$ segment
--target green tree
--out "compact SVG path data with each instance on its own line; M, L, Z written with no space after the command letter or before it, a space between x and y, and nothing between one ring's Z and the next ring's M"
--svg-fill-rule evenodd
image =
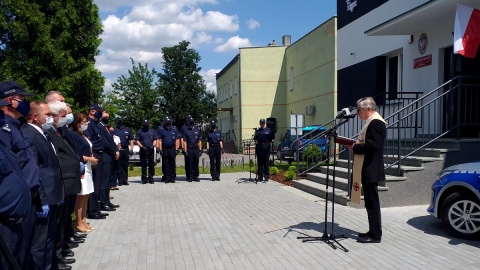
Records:
M146 119L150 120L150 124L153 128L159 124L163 116L159 109L159 93L156 87L155 82L157 76L157 72L154 68L150 70L147 64L143 65L140 63L136 64L132 58L131 60L133 69L128 71L128 76L122 75L118 78L116 82L112 84L113 92L119 97L117 101L118 107L120 110L116 112L123 117L126 125L128 125L135 130L141 127L142 121Z
M104 79L99 71L94 68L95 57L99 52L98 48L101 42L99 36L102 31L98 9L92 0L2 0L0 4L0 77L1 81L14 80L31 91L43 96L51 90L61 91L75 109L84 108L90 103L100 99L104 83Z
M198 64L201 59L200 55L193 49L188 49L189 41L183 41L172 47L163 47L162 50L164 59L162 73L158 74L159 78L158 85L161 98L160 106L161 110L174 119L178 129L183 125L185 116L190 115L194 118L197 124L202 123L211 118L216 117L216 107L215 94L206 91L206 86L202 77L199 73L201 69Z

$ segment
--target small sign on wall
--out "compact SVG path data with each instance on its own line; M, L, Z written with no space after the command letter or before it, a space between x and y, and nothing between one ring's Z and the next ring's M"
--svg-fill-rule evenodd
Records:
M414 59L414 64L413 62L414 69L422 68L423 67L432 65L432 54L429 55Z

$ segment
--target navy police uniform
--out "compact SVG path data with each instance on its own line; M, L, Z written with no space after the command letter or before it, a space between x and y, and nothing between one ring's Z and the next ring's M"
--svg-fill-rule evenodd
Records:
M101 219L100 204L101 182L103 177L102 173L103 169L103 165L104 145L102 137L102 133L99 128L97 124L98 120L95 120L89 117L88 122L88 129L84 132L92 144L92 152L94 156L98 161L96 165L92 165L92 177L94 185L94 192L90 194L89 198L88 217L90 218ZM94 108L93 104L91 107Z
M198 169L201 146L200 142L201 136L200 131L195 127L193 118L189 122L189 127L184 131L183 136L184 150L186 147L186 155L188 159L188 166L186 166L187 178L187 182L192 182L192 177L194 181L199 181L199 169Z
M143 184L150 182L152 185L154 182L153 176L155 175L154 150L156 140L158 139L157 134L153 129L149 128L149 124L148 120L144 120L142 129L137 131L136 140L140 148L140 158L142 174L141 179ZM147 175L147 165L148 167L148 178Z
M257 174L257 180L260 181L264 180L268 181L269 177L269 166L270 144L274 138L274 134L269 128L265 127L265 119L260 119L261 128L257 129L254 135L254 139L256 144L255 147L255 151L257 158L258 169Z
M4 144L6 149L12 153L20 164L23 178L22 179L30 189L31 201L32 204L28 211L21 221L20 226L17 230L13 231L1 229L3 234L10 234L9 237L20 239L19 248L13 251L14 255L25 269L28 267L30 258L30 249L32 241L32 236L35 224L36 214L37 210L42 211L40 199L38 191L40 180L39 169L28 143L20 131L20 121L2 112L1 120L4 124L0 127L0 139ZM2 102L0 106L5 105L5 99L9 97L21 95L26 96L31 95L15 82L5 82L0 84L0 98ZM19 101L15 110L19 113L25 116L28 114L30 108L29 103L26 99Z
M217 129L215 120L210 123L211 129L206 135L207 148L207 152L209 156L210 162L210 173L213 181L217 180L218 181L220 180L221 158L223 151L223 137L221 131Z
M160 152L162 156L162 169L165 176L165 182L168 183L170 182L175 183L176 167L176 157L178 150L179 146L178 142L180 135L177 129L172 125L172 121L168 118L166 118L163 127L158 129L157 131L159 142L159 146Z
M24 260L24 255L20 253L22 247L23 233L21 221L25 217L35 213L36 209L32 207L32 199L30 193L31 189L25 181L21 166L17 158L12 151L11 146L4 140L5 136L0 136L0 237L2 237L7 247L13 255L17 262L21 265ZM0 110L0 133L4 132L3 128L5 123L4 112ZM0 255L0 269L8 269L8 264L4 257ZM6 104L0 99L0 107ZM33 227L29 229L33 230Z
M124 121L120 118L116 118L117 124L113 132L113 134L119 137L120 141L121 149L119 149L120 155L119 160L119 164L118 169L116 173L118 173L118 186L125 185L129 185L128 180L128 168L130 153L133 153L133 149L130 149L131 143L134 139L133 135L129 127L124 126Z

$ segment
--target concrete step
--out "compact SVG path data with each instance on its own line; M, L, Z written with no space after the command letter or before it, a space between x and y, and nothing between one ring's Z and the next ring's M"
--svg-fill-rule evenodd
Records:
M426 143L429 143L427 148L449 149L459 149L461 144L459 140L453 139L443 139L441 138L436 140L432 142L429 142L434 138L426 136L424 140L421 135L420 135L416 138L411 140L407 140L400 143L401 146L404 147L413 148L417 148L422 146ZM394 140L387 140L386 145L394 147L398 145L398 141Z
M299 180L293 180L293 187L294 187L310 194L326 199L327 195L327 190L325 185L321 184L305 179ZM348 192L338 189L335 190L335 197L332 193L332 188L328 188L328 199L330 202L334 198L335 203L342 205L347 206L349 202Z
M423 167L405 166L401 166L400 174L398 171L398 166L394 166L390 167L385 170L387 180L389 176L398 176L402 177L404 176L406 172L413 171L423 170L425 168ZM347 179L349 178L348 164L348 160L337 160L337 166L335 166L335 172L335 176ZM321 167L319 168L321 173L327 173L327 167ZM329 174L333 176L333 171L334 167L332 166L331 165L329 169L328 167Z
M415 149L416 151L412 154L416 156L429 157L441 158L443 154L450 152L459 151L460 151L460 149L456 149L436 148L423 148L418 150L416 149L418 148L406 148L404 147L400 149L401 153L406 155L413 152ZM395 147L391 147L389 146L385 148L384 153L386 155L397 155L397 153L398 149Z
M326 185L327 181L327 175L323 173L308 173L306 179L320 184ZM347 191L350 189L348 181L348 179L340 177L335 177L335 188ZM333 177L329 175L328 183L329 181L329 187L333 189ZM386 191L388 190L388 186L379 186L379 190Z

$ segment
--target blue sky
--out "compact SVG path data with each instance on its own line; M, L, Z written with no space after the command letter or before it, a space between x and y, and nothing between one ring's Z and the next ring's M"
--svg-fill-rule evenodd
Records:
M274 39L280 45L284 35L290 35L293 43L336 14L336 0L330 0L95 0L100 12L104 32L101 36L100 54L96 59L96 66L106 78L105 90L111 89L110 85L122 74L126 75L131 67L130 56L137 63L147 64L160 71L162 58L161 48L177 45L182 39L191 42L190 48L197 50L202 59L199 64L208 89L215 91L215 74L228 64L238 52L238 47L252 47L265 46Z

